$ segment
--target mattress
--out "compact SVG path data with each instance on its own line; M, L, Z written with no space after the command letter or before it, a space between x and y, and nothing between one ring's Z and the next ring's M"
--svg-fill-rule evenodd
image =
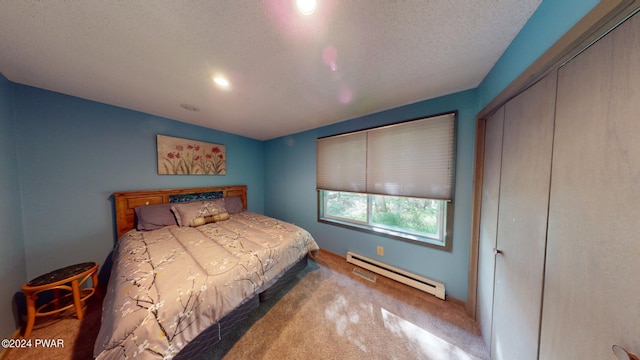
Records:
M301 259L319 249L311 235L305 230L295 225L248 211L231 214L229 219L196 227L167 226L153 231L129 231L120 238L114 251L114 263L103 306L102 324L94 349L96 359L171 359L192 340L205 330L264 291Z

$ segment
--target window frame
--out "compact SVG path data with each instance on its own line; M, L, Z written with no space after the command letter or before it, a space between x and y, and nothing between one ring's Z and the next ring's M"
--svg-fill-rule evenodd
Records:
M442 234L442 240L427 236L422 235L408 230L403 231L382 225L371 224L372 215L371 210L371 197L380 194L357 193L367 196L367 209L366 222L340 217L325 214L327 192L339 192L341 191L323 190L317 190L318 207L317 220L318 222L337 226L408 242L439 249L447 251L451 251L452 247L453 206L453 201L436 200L442 203L440 211L440 225L439 229Z

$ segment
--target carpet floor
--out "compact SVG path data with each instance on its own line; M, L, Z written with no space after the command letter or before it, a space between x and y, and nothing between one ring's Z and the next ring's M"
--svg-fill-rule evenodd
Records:
M322 251L294 280L267 302L261 304L257 310L210 350L201 355L200 359L375 359L432 359L453 360L489 359L488 353L475 322L466 315L463 304L454 300L443 301L433 296L378 275L375 284L352 273L354 266L335 254ZM79 321L70 314L33 331L29 339L63 339L64 348L6 349L1 360L38 359L91 359L93 346L99 328L101 298L95 297L88 301L85 319Z

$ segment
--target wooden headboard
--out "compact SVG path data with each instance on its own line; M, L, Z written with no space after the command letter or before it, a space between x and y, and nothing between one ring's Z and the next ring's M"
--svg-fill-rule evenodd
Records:
M190 194L208 192L223 192L223 197L241 196L244 208L247 209L247 185L237 185L233 186L225 186L192 188L153 190L148 190L121 192L114 192L117 232L118 239L128 231L135 228L135 207L156 204L170 203L169 195Z

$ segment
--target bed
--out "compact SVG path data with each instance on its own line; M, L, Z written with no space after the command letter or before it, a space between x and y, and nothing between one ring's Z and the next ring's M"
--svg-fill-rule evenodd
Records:
M318 251L318 246L309 233L300 227L247 210L247 188L243 185L233 186L125 192L114 193L118 240L113 253L113 268L103 304L102 324L94 347L95 359L187 359L195 357L216 343L238 323L306 266L307 256Z

